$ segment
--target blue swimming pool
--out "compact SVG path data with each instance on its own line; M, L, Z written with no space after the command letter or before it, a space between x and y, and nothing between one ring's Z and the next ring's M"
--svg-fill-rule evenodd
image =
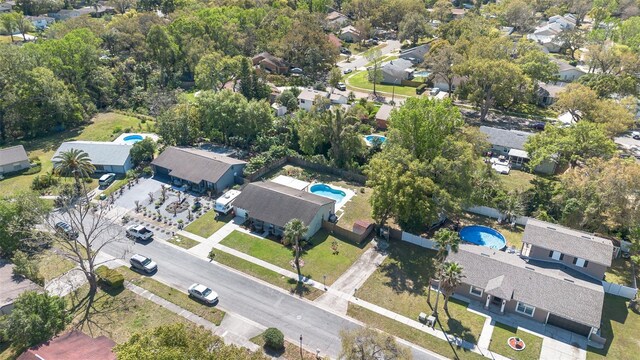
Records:
M414 74L415 77L428 77L431 73L429 71L425 70L420 70L422 71L415 71Z
M380 141L381 145L382 144L386 141L386 137L381 135L376 135L372 134L364 137L365 141L368 146L371 146L374 141Z
M310 192L314 194L333 199L338 203L339 203L345 198L346 194L344 191L333 188L326 184L315 184L310 187Z
M137 134L132 134L134 135L129 135L124 137L122 140L127 144L133 144L143 140L145 138L141 135Z
M506 245L506 241L503 235L496 230L489 227L478 225L473 225L462 228L459 232L459 235L462 240L471 243L491 248L497 250L503 249Z

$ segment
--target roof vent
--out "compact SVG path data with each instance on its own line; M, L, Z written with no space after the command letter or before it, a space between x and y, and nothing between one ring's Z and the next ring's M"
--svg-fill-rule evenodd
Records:
M525 266L525 269L532 270L530 271L535 271L535 269L531 267L527 266Z
M581 235L581 237L587 239L591 239L589 240L594 239L590 236L584 235Z
M481 255L486 257L490 257L490 255L485 253L481 253Z
M548 226L547 227L548 229L553 230L554 230L555 232L556 228Z
M574 280L568 279L569 278L564 278L565 281L572 283L574 283Z

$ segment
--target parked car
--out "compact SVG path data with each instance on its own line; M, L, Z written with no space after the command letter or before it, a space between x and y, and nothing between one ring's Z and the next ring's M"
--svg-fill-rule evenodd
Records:
M115 180L116 174L114 173L108 173L106 174L105 174L100 177L98 182L100 187L107 187Z
M430 95L433 96L437 96L440 91L440 89L438 88L432 88L430 91Z
M546 125L544 122L536 122L529 125L532 129L540 130L544 130Z
M130 259L130 263L133 269L136 270L142 271L149 274L157 271L157 265L152 259L147 257L140 254L134 254Z
M351 52L348 48L344 47L343 47L340 49L340 53L346 55L351 55Z
M199 300L209 304L215 304L218 300L218 294L211 289L203 285L198 283L193 283L188 289L189 296L191 296Z
M631 133L633 139L640 140L640 131L633 131L632 134Z
M148 240L154 236L153 232L142 225L131 225L126 228L126 236L130 238L135 240L139 240L143 241Z
M297 75L303 74L303 70L301 68L295 67L290 69L290 73L295 74L299 74Z
M336 88L342 91L345 91L346 90L346 86L345 83L339 82L336 87L338 87Z
M67 223L63 221L60 221L55 224L55 228L56 232L64 236L69 239L77 239L79 235L78 232L73 229L70 224Z
M353 70L351 68L347 68L343 70L343 74L348 74L352 72Z

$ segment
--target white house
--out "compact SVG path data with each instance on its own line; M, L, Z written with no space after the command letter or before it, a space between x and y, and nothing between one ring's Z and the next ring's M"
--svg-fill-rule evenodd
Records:
M559 80L565 82L569 82L577 79L585 74L585 72L574 66L564 61L557 59L552 59L558 66L558 73L556 74Z
M52 161L55 168L57 161L57 156L64 152L74 149L81 150L88 154L91 163L95 166L96 172L124 174L133 167L130 152L133 145L110 142L84 141L70 141L62 143L53 156Z
M328 98L329 94L326 92L312 89L308 88L304 88L300 93L297 98L298 100L298 104L299 108L309 111L317 102L318 98Z
M16 146L0 149L0 175L6 174L19 171L30 168L30 162L27 155L26 151L22 145L18 145Z
M349 18L345 15L337 11L332 11L326 15L325 20L326 25L330 28L337 29L344 27L349 21Z
M342 40L348 42L357 42L361 40L362 40L362 38L360 32L354 27L350 25L345 27L341 29L338 37Z
M45 16L26 16L25 18L30 21L36 30L43 30L47 28L47 27L56 21L53 17Z
M382 83L400 85L403 80L409 80L413 79L414 70L412 61L403 59L397 59L382 64L380 67L380 70L382 74Z

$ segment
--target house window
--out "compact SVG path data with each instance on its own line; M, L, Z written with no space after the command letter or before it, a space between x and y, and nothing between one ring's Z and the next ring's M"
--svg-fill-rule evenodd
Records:
M469 291L470 293L471 294L480 297L483 295L483 289L479 288L478 288L471 286Z
M550 251L549 256L550 257L554 260L563 260L564 256L565 255L560 252L556 251L551 250L553 251Z
M528 316L533 317L535 311L535 307L519 302L517 304L516 310L517 312Z
M588 261L581 258L574 258L573 260L573 264L579 267L587 267L588 263Z

